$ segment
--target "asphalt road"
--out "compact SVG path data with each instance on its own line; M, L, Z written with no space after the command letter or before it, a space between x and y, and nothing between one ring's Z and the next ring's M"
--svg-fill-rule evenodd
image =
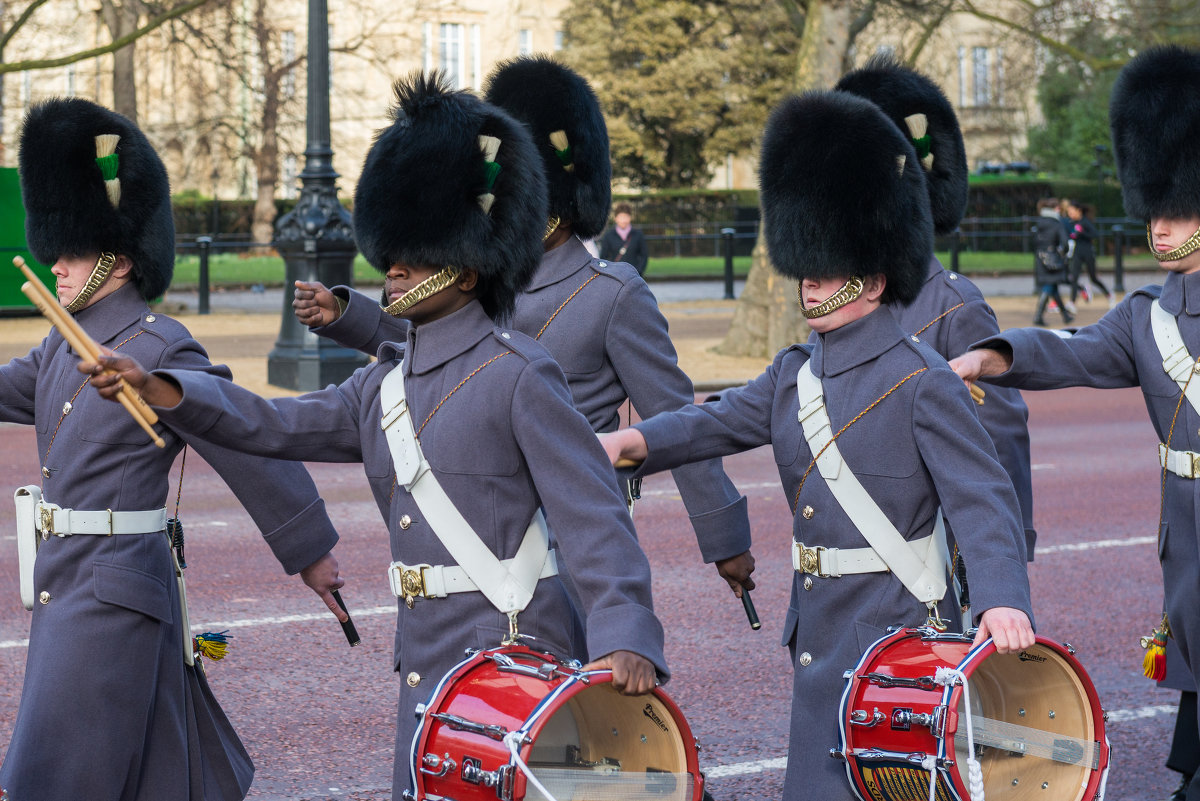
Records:
M343 537L337 552L349 582L343 593L363 638L362 647L349 649L337 624L300 581L284 576L240 509L207 465L189 459L181 512L188 531L188 595L195 630L227 630L233 635L228 659L208 666L210 681L258 765L251 800L352 799L375 801L389 798L397 677L390 669L395 606L383 574L388 558L385 530L357 466L312 465L312 471ZM1030 572L1039 632L1075 646L1108 714L1113 755L1107 797L1111 801L1165 798L1178 779L1163 767L1178 694L1157 688L1141 676L1139 639L1158 620L1162 591L1154 544L1158 507L1158 476L1154 441L1138 391L1069 390L1029 394L1039 552ZM674 674L666 689L683 710L703 747L700 760L714 798L747 801L779 798L783 774L791 675L787 651L778 644L790 587L789 514L769 448L726 459L727 471L750 500L758 563L755 602L764 626L751 632L741 607L710 567L702 564L683 507L669 476L650 478L634 516L653 568L656 608L666 628L668 655ZM0 503L0 754L10 738L24 667L29 616L19 604L11 505ZM0 425L0 486L16 487L33 479L38 468L32 430ZM105 649L119 644L97 643L96 669L103 670Z

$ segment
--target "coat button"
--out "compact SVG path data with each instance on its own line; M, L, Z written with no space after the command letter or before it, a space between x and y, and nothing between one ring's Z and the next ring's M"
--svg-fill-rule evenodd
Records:
M803 581L803 588L806 590L811 590L813 582L810 576L806 576Z
M402 515L399 521L400 528L406 530L411 526L412 521L410 515L404 514L406 515Z
M40 603L44 605L48 604L51 599L51 594L47 591L42 591L39 596Z
M803 507L801 513L805 520L811 520L815 513L815 511L812 506L808 505Z
M62 414L66 415L70 413L73 407L70 401L68 401L63 404Z
M155 315L151 314L145 317L145 321L148 323L153 323L156 319Z
M801 666L807 666L811 664L812 660L811 654L807 652L802 652L798 658L798 661Z
M41 469L42 474L45 478L49 478L51 474L51 470L47 467L43 466Z
M421 676L415 672L411 672L407 675L406 680L408 686L416 688L421 682Z

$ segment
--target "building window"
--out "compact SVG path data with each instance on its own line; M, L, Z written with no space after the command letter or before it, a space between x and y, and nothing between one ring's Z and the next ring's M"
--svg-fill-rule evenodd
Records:
M972 54L973 105L982 107L991 105L991 92L988 47L973 47Z
M995 78L994 101L996 105L1003 106L1005 99L1005 92L1004 53L1003 48L997 48L995 51Z
M560 30L554 31L554 42L553 47L554 51L562 51L564 44L564 33Z
M21 73L21 81L20 98L22 106L27 109L31 102L32 90L32 74L28 70Z
M433 54L433 25L429 22L424 22L422 28L423 71L427 72L431 71L434 65Z
M443 23L440 27L439 68L444 72L451 85L456 89L466 88L464 84L463 54L463 24Z
M967 80L966 57L966 51L964 47L957 48L958 62L958 105L961 109L967 106Z
M482 73L481 54L481 26L478 24L471 24L471 86L477 90L481 88Z
M291 64L296 58L296 40L294 31L283 31L281 38L282 57L285 65ZM296 89L295 68L290 65L282 78L282 97L289 99L295 96Z
M518 35L518 54L524 56L529 55L533 53L532 32L530 29L520 29Z
M294 199L297 195L297 188L296 186L298 178L297 167L297 157L293 154L287 154L284 159L283 182L284 196L289 199Z

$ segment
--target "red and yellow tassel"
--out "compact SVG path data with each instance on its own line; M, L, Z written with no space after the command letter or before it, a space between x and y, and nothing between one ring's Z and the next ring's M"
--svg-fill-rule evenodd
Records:
M227 631L214 633L207 632L200 634L193 638L194 650L197 655L205 657L213 661L220 661L225 657L228 646L228 638Z
M1166 676L1166 661L1165 648L1170 632L1167 617L1164 613L1160 626L1154 629L1151 635L1142 637L1139 642L1146 651L1143 660L1143 672L1146 677L1156 681L1161 681Z

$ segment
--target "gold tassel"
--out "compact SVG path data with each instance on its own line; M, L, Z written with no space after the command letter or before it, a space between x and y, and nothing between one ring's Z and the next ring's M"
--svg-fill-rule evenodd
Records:
M1156 681L1164 680L1166 673L1166 665L1165 648L1167 639L1170 635L1170 629L1166 614L1164 614L1160 626L1154 629L1151 635L1142 637L1139 642L1146 651L1143 660L1143 672L1146 677Z
M217 632L218 633L208 632L200 634L193 638L194 649L197 654L213 661L220 661L225 657L228 646L228 638L227 631Z

